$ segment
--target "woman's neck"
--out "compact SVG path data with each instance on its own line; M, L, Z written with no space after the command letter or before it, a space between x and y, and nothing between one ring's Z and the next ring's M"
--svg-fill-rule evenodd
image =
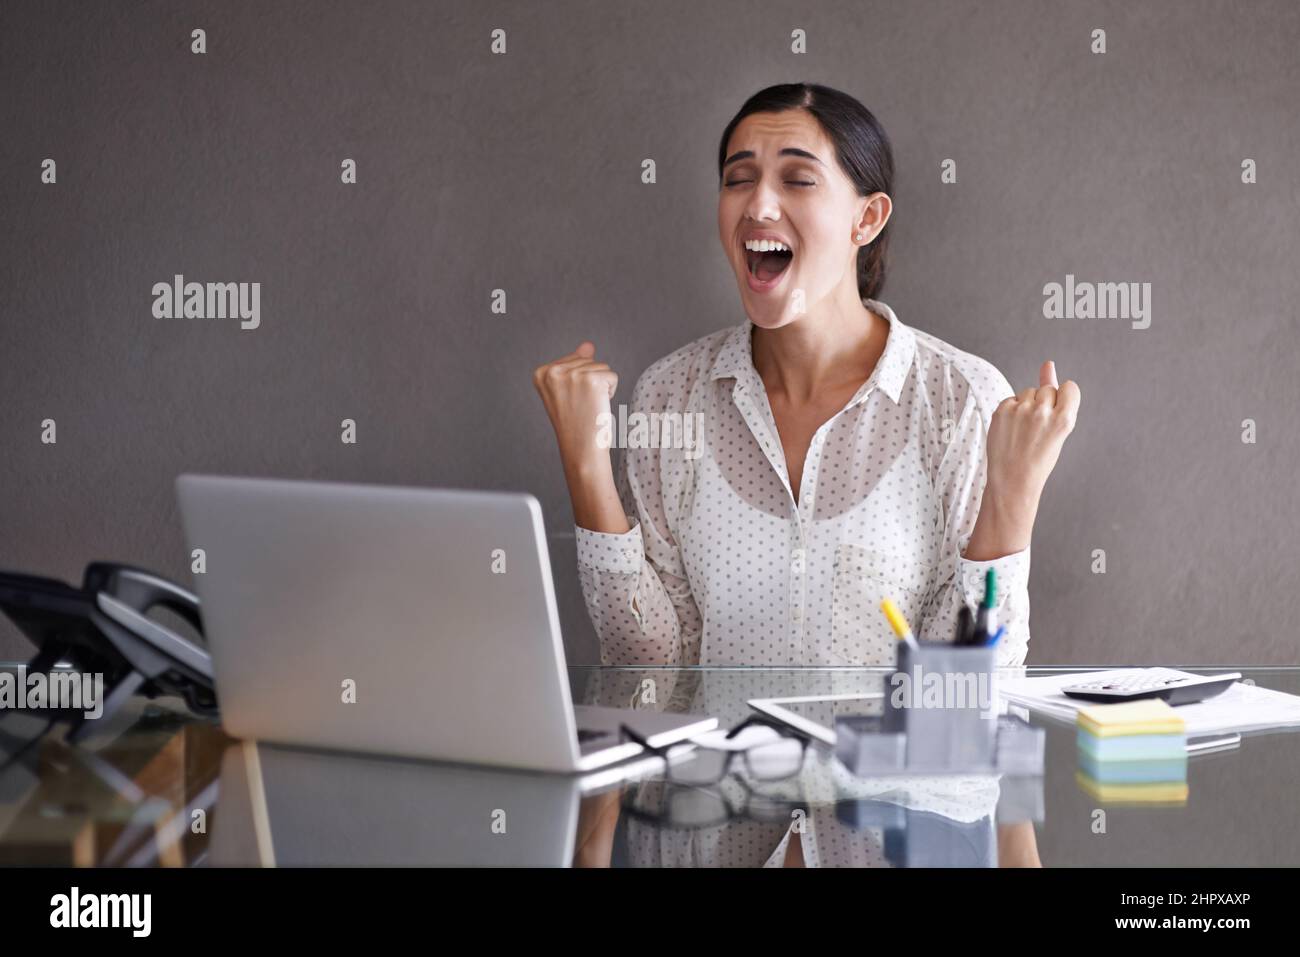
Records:
M809 402L821 393L861 383L869 377L883 351L890 323L855 299L856 308L834 305L817 312L811 312L790 323L774 329L753 328L752 351L754 365L769 394L778 393L795 402Z

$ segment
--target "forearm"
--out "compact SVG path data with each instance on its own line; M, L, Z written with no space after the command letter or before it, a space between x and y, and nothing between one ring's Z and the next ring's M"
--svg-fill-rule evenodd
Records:
M1038 852L1033 824L1028 820L1009 825L1000 825L997 830L998 846L998 867L1027 867L1042 868L1042 864Z
M622 535L631 529L618 494L608 451L603 451L583 462L565 462L565 474L573 509L575 525L593 531Z
M963 555L967 559L974 561L989 561L1022 551L1030 546L1039 497L1026 493L1004 492L998 488L987 487L982 497L975 527Z
M619 788L598 796L581 799L579 810L578 835L575 845L573 867L592 868L603 868L611 866L613 839L616 831L623 789Z

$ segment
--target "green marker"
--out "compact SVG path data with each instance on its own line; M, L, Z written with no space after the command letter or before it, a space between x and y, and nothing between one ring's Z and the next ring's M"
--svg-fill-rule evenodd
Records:
M997 597L996 584L996 574L994 569L990 567L986 573L984 598L977 612L976 618L974 643L978 645L984 644L992 633L997 630L997 626L995 606Z

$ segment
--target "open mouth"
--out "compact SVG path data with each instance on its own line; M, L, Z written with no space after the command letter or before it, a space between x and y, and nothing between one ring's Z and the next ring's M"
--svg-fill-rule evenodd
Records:
M774 251L760 252L745 250L746 262L750 274L763 283L772 282L781 276L791 264L794 255L789 251Z

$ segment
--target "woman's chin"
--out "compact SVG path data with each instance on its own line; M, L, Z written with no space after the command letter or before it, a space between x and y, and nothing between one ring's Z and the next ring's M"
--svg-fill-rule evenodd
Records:
M770 304L764 304L757 307L751 306L747 309L747 314L753 325L765 329L773 329L781 327L794 320L794 316L787 316L785 310L779 306L775 307Z
M793 299L788 290L780 289L764 293L757 293L747 287L741 290L746 313L754 325L768 329L777 328L793 322L798 316L793 307Z

